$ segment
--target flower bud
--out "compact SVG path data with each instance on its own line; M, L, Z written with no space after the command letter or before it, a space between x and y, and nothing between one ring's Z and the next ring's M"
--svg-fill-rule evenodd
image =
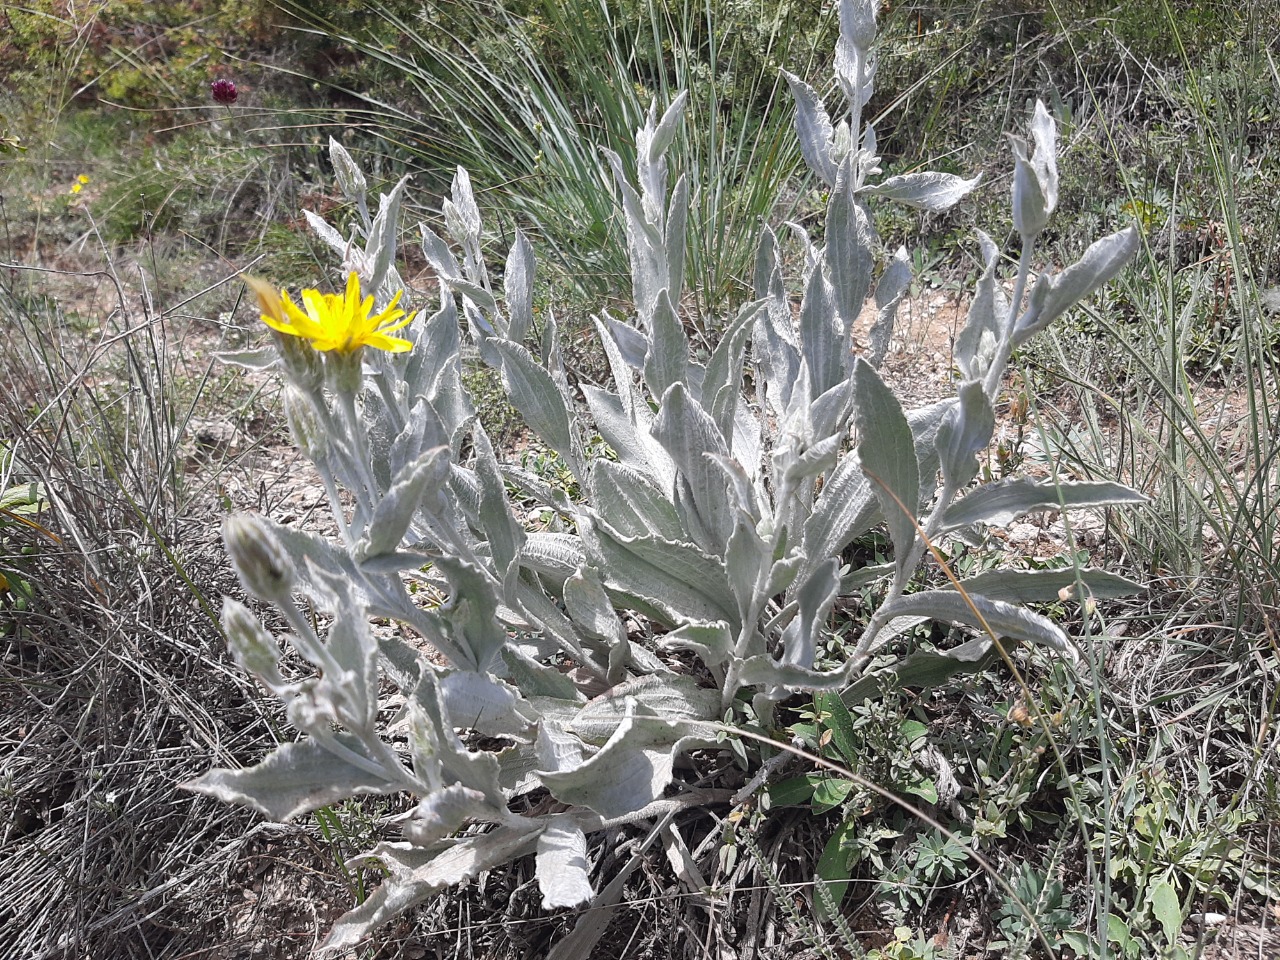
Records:
M347 351L332 351L327 354L326 364L330 385L337 395L349 397L357 395L363 386L363 371L362 350Z
M323 385L325 376L323 359L319 353L303 338L273 331L275 341L284 366L286 376L302 393L313 394L319 392Z
M284 394L284 410L291 434L297 447L313 462L319 462L327 455L328 441L314 405L310 398L294 387L286 387Z
M231 598L224 598L221 622L232 654L240 667L258 678L274 692L285 685L279 670L280 655L274 640L248 608Z
M258 517L246 513L225 517L223 524L223 539L232 562L246 590L263 600L281 603L288 602L296 571L282 544L266 524Z
M1011 137L1015 154L1015 167L1012 190L1013 221L1016 231L1024 238L1032 238L1040 234L1047 224L1051 211L1042 184L1032 163L1027 157L1025 144Z

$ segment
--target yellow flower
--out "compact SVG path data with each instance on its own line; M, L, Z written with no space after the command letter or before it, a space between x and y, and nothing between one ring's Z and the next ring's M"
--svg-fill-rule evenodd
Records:
M90 178L83 174L78 176L76 181L71 187L69 192L73 195L78 194L82 191L83 187L90 182Z
M387 335L411 323L413 316L395 308L402 294L398 291L388 306L379 313L371 314L374 296L362 298L357 274L353 271L349 276L345 294L323 294L314 288L301 291L302 306L295 304L286 290L278 293L267 283L252 277L243 277L258 297L264 323L277 331L304 339L317 351L326 352L353 353L366 346L391 352L407 352L414 346L410 341Z

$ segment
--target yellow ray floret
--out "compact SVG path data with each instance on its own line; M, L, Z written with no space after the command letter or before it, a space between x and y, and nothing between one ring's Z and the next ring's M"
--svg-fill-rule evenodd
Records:
M353 272L349 275L345 294L323 294L314 288L301 290L301 307L293 301L287 291L276 292L269 284L252 277L243 277L257 295L265 324L280 332L305 339L316 351L350 353L366 346L391 352L407 352L414 346L410 341L387 335L411 323L413 316L395 308L402 294L398 291L385 309L375 314L371 313L374 296L361 297L358 274Z

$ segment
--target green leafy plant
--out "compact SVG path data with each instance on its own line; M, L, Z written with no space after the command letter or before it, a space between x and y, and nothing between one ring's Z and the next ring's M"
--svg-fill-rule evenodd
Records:
M694 351L680 309L692 188L685 175L668 185L668 160L689 98L682 94L637 130L635 181L618 153L605 152L624 210L633 313L594 318L614 385L569 384L554 313L533 314L534 247L518 229L499 282L486 264L481 215L469 173L459 167L443 206L444 236L420 224L424 254L441 282L439 310L405 314L396 259L403 180L371 207L364 174L335 140L330 155L341 187L360 217L349 237L309 212L315 232L343 259L346 295L304 290L301 303L253 281L276 345L227 357L245 366L279 366L289 383L286 412L297 445L318 467L340 530L340 543L247 515L227 519L223 538L246 591L281 610L294 648L318 673L297 683L283 678L278 639L239 601L224 601L223 625L236 660L286 703L288 719L307 735L246 770L215 769L187 787L285 820L354 795L408 793L419 801L401 825L402 841L380 842L366 855L388 871L383 883L334 926L324 948L341 949L438 891L531 853L545 908L591 903L589 836L692 808L729 803L734 790L680 782L675 760L688 751L719 748L741 727L774 725L778 705L799 692L837 695L862 679L890 639L925 619L982 630L981 650L1028 642L1073 665L1082 655L1061 627L1021 605L1051 588L1041 571L987 573L955 590L909 590L929 543L947 534L1041 510L1136 504L1143 498L1121 484L1015 479L971 485L995 425L991 406L1013 349L1117 273L1138 245L1132 229L1101 239L1061 273L1031 271L1035 244L1057 202L1056 127L1041 103L1030 120L1034 147L1016 140L1012 215L1023 244L1011 298L997 281L998 247L981 236L986 269L955 353L963 379L956 398L907 412L877 373L910 272L903 250L876 276L874 239L865 205L880 198L945 211L976 182L930 171L880 179L874 131L862 121L875 73L873 3L843 0L835 79L844 105L834 120L813 88L789 73L802 156L828 190L823 247L797 231L803 259L799 316L794 318L777 235L765 227L755 256L754 299L736 312L709 356ZM582 499L498 458L461 380L462 325L482 362L499 372L514 408L574 477ZM844 578L843 548L882 523L894 550L883 600L842 663L820 663L816 655ZM403 752L385 734L379 696L387 680L404 699L393 720L408 740ZM509 492L559 517L558 529L525 530ZM865 357L850 351L851 324L868 303L878 315ZM944 844L923 854L930 875L942 876L956 854ZM589 458L584 437L600 435L614 455ZM1113 583L1105 573L1072 571L1076 586ZM569 939L590 947L593 925L584 920ZM417 635L447 664L432 663L407 638ZM735 742L732 750L755 773L756 753ZM399 624L392 634L371 632L371 616ZM558 801L550 811L529 800L542 790ZM676 657L697 661L692 673L671 669ZM936 654L967 664L973 650Z
M1033 932L1026 919L1029 910L1042 932L1056 945L1061 934L1070 929L1074 921L1074 915L1060 879L1050 877L1029 862L1024 862L1012 878L1013 896L1007 896L996 911L996 927L998 938L989 944L993 949L1004 948L1012 955L1025 956L1032 950Z

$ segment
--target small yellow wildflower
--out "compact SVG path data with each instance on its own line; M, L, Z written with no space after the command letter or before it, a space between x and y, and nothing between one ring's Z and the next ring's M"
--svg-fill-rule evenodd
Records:
M84 186L91 182L88 176L81 174L77 178L68 192L73 195L79 194L82 190Z
M326 352L353 353L366 346L391 352L407 352L414 346L410 341L387 335L411 323L413 316L395 307L402 295L399 291L382 312L371 314L375 297L367 295L362 300L358 275L354 271L349 275L345 294L323 294L314 288L301 291L302 306L295 304L286 290L277 293L271 286L255 278L244 278L257 295L265 324L279 332L305 339L317 351Z

